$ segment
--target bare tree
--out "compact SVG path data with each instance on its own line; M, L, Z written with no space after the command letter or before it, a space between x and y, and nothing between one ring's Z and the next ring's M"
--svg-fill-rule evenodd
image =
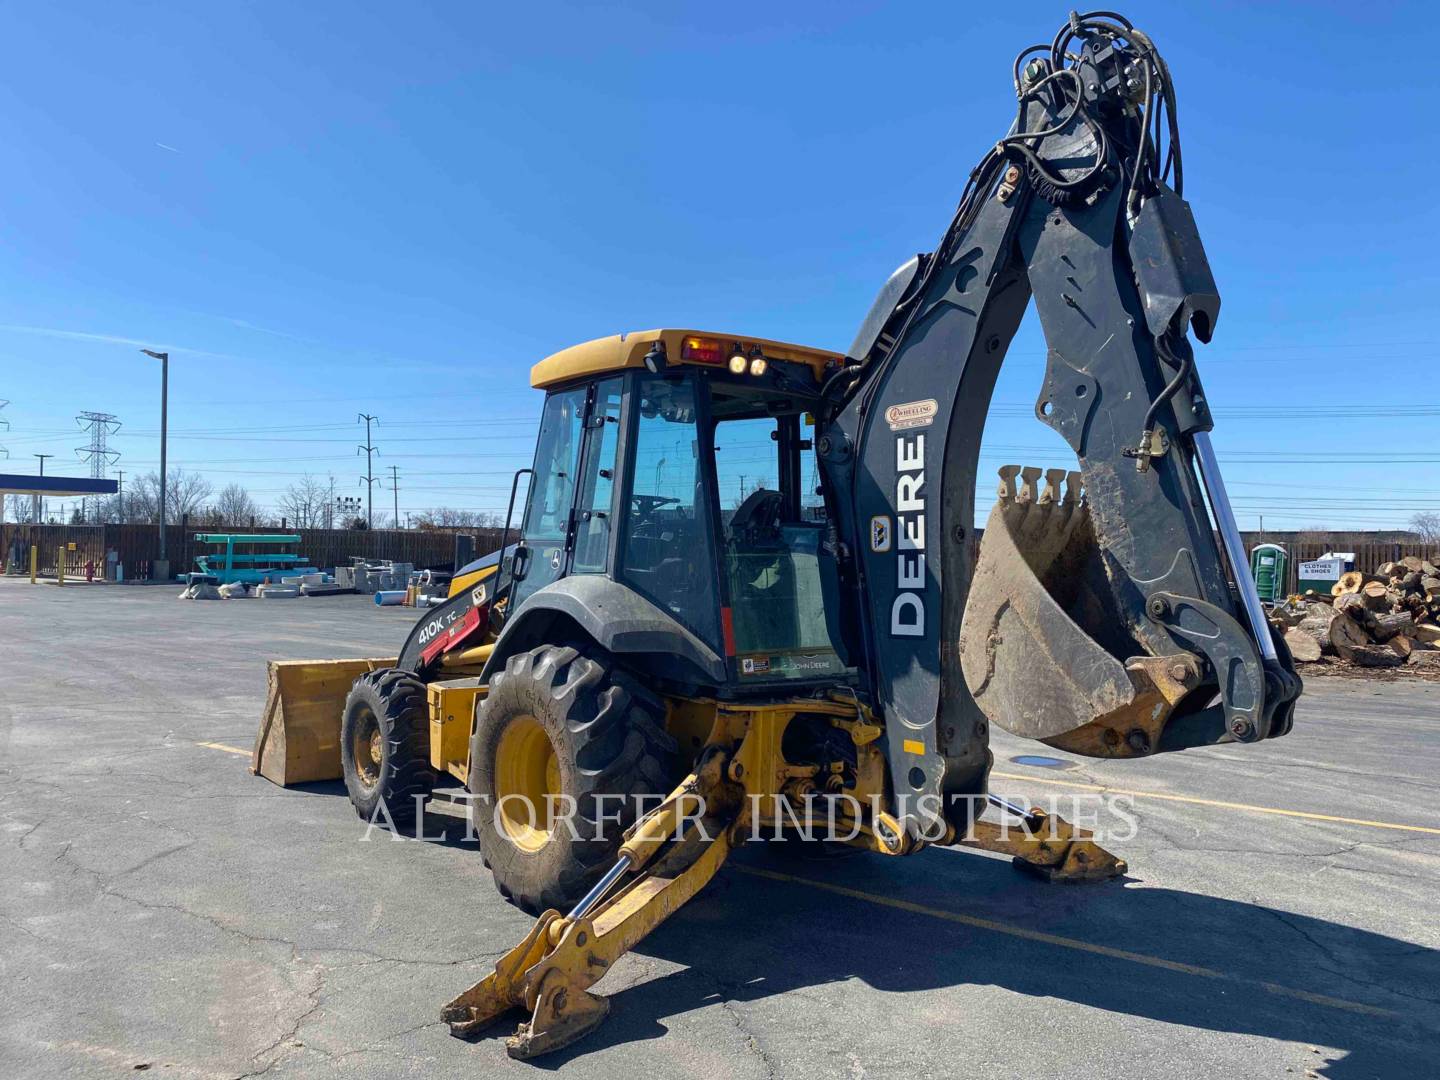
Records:
M441 507L428 509L415 514L414 523L417 528L425 529L499 528L503 526L503 515L495 512L459 510Z
M166 487L166 518L169 523L179 523L184 515L198 515L213 489L210 483L200 474L179 469L169 471ZM158 472L151 472L137 478L127 486L125 497L125 512L127 520L132 522L149 523L158 522L160 481Z
M290 485L280 499L278 506L290 526L296 528L315 528L320 526L327 507L328 485L323 484L307 473L298 481Z
M1409 526L1411 530L1419 535L1421 539L1428 543L1440 542L1440 513L1432 512L1421 512L1415 514L1410 521Z
M217 524L238 527L248 526L252 519L258 518L260 514L257 504L244 487L236 482L223 487L216 497L211 508Z
M4 519L20 524L34 523L34 501L32 497L27 495L10 495L5 498L5 510Z

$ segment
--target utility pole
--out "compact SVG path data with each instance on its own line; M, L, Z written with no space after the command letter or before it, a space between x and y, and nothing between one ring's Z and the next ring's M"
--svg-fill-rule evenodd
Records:
M366 426L366 443L360 446L357 452L362 451L366 453L367 459L367 474L365 478L367 485L367 510L366 525L367 529L373 527L373 486L376 481L373 475L373 456L377 451L372 443L371 430L371 425L378 422L378 417L368 414L360 413L357 418L357 423L363 421Z
M168 378L168 352L160 352L147 349L140 349L144 354L161 361L162 365L161 422L160 451L160 495L159 518L159 561L165 563L168 577L168 562L166 548L167 446Z
M117 470L118 483L117 498L117 513L121 524L125 524L125 517L123 497L123 480L124 474L123 470Z
M5 430L9 430L10 424L8 420L0 416L0 424ZM0 399L0 410L2 410L10 404L9 399ZM6 458L10 457L8 449L4 447L0 447L0 454Z
M103 480L106 466L120 457L120 452L108 449L107 437L119 430L122 423L112 414L87 411L76 417L77 424L88 429L90 436L90 446L75 449L76 454L82 456L90 465L90 477ZM95 523L99 525L99 496L86 497L82 504L94 511Z
M392 491L394 498L394 508L393 527L397 529L401 528L398 506L398 465L392 465L390 468L392 472Z
M42 495L36 494L33 499L32 514L34 521L37 525L42 523L43 499ZM51 454L37 453L33 455L39 459L39 476L44 477L44 460L55 455Z

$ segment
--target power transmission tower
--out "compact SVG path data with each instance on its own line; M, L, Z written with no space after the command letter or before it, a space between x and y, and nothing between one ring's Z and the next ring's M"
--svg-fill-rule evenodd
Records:
M392 474L392 481L391 486L394 499L394 510L393 527L397 529L401 528L398 506L398 465L390 466Z
M373 527L373 486L377 479L373 477L373 455L379 451L372 445L371 425L378 422L379 417L362 413L357 416L357 423L363 421L366 426L366 443L359 446L357 453L361 451L365 452L367 457L367 475L363 479L367 485L367 508L366 525L367 529Z
M89 447L76 448L75 452L88 462L90 469L90 476L95 479L103 479L107 465L112 463L120 456L119 452L108 449L108 436L120 430L121 424L114 414L86 411L76 417L77 424L91 434ZM95 523L99 523L99 497L91 496L82 501L82 517L90 517L89 511L93 510Z

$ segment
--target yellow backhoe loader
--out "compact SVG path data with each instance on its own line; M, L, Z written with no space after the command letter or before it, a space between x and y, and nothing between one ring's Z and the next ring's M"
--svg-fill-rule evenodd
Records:
M464 786L481 852L500 892L539 918L489 976L443 1008L454 1033L470 1035L515 1010L525 1018L507 1044L513 1057L531 1057L570 1043L603 1019L607 1002L589 991L620 957L705 885L736 845L766 829L805 833L818 824L853 845L896 858L955 843L1008 853L1055 881L1096 881L1124 872L1124 864L1062 820L987 797L990 724L1076 754L1123 759L1286 734L1301 687L1288 654L1264 619L1208 435L1213 426L1188 336L1210 340L1220 301L1183 188L1170 72L1148 36L1114 13L1072 16L1050 44L1025 49L1015 62L1016 121L977 165L934 251L911 258L888 280L845 355L739 334L666 329L618 335L569 348L535 365L531 382L546 394L534 464L517 475L510 500L520 519L488 561L457 573L448 602L424 614L395 659L276 664L255 768L280 780L339 768L359 814L403 825L445 784ZM1023 312L1033 299L1049 348L1035 415L1069 442L1076 469L1001 468L998 502L979 538L972 519L981 434L997 372ZM1025 826L1004 830L990 808Z

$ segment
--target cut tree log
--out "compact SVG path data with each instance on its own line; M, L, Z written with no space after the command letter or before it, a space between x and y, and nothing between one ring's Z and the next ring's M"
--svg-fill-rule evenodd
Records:
M1440 626L1432 623L1420 623L1415 626L1412 635L1415 640L1427 643L1440 643Z
M1376 618L1376 614L1367 608L1363 595L1357 593L1349 593L1333 598L1334 609L1347 615L1364 627L1368 627Z
M1419 570L1409 571L1397 578L1392 580L1392 586L1404 592L1419 591L1423 577Z
M1377 569L1377 574L1386 578L1392 578L1403 575L1405 569L1401 563L1393 561L1389 561L1381 564Z
M1333 654L1335 650L1330 637L1330 627L1338 613L1332 608L1318 604L1308 606L1304 617L1285 633L1285 639L1296 659L1310 661L1318 659L1320 655ZM1310 643L1310 648L1303 644L1307 639Z
M1440 672L1440 651L1427 651L1415 650L1407 660L1407 666L1425 671L1431 671Z
M1399 560L1409 571L1420 571L1426 561L1418 556L1406 556Z
M1328 629L1328 637L1335 652L1343 659L1350 660L1356 648L1369 646L1369 639L1361 625L1348 615L1337 611Z
M1290 629L1284 634L1284 640L1294 660L1300 663L1315 662L1320 660L1323 652L1320 642L1313 636L1297 626ZM1328 646L1328 637L1326 642Z
M1425 576L1421 578L1420 587L1426 599L1431 601L1440 600L1440 576Z
M1398 613L1379 615L1375 618L1374 625L1368 628L1372 636L1377 643L1384 643L1400 635L1409 635L1414 632L1415 626L1413 615L1408 611Z
M1399 667L1405 663L1405 659L1387 646L1365 645L1353 646L1349 659L1358 666L1370 668L1388 668Z
M1391 604L1391 591L1384 582L1373 581L1366 583L1361 587L1360 592L1366 607L1373 611L1389 611Z
M1340 596L1349 594L1358 593L1365 582L1365 575L1359 571L1343 572L1331 590L1333 596Z
M1387 642L1387 646L1397 655L1404 659L1408 659L1414 650L1414 646L1410 638L1402 634L1392 638Z

